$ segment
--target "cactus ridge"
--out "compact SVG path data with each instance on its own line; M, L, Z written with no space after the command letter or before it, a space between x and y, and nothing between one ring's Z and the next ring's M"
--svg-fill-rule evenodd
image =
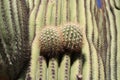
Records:
M58 63L57 59L53 58L52 57L49 61L48 72L48 76L49 80L57 80L57 76L58 72L57 74L58 67Z
M82 44L82 33L78 25L74 24L68 24L62 27L62 33L63 41L62 41L64 49L68 50L69 51L73 51L80 52L80 51Z
M40 75L39 76L41 80L43 75L42 73L43 73L42 65L43 67L42 62L43 64L42 60L43 62L43 57L40 56L39 60L39 64L40 68L39 69Z
M40 34L40 42L41 54L45 55L46 57L46 55L50 57L50 56L54 56L58 55L59 51L62 49L61 46L61 42L59 34L56 28L52 27L48 27L44 29L43 29L41 33Z

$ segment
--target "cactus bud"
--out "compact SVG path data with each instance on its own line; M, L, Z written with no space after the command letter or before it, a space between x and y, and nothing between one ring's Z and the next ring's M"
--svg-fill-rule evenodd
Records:
M75 24L67 24L65 25L61 28L62 30L61 29L62 33L63 41L62 41L64 49L68 51L72 51L79 52L81 48L82 44L82 37L83 39L82 33L80 29L80 26Z
M62 45L61 47L61 42L59 34L59 31L54 27L47 27L43 29L40 34L40 39L39 37L40 41L41 54L49 57L51 56L54 57L52 56L57 56L59 52L62 48L61 49Z

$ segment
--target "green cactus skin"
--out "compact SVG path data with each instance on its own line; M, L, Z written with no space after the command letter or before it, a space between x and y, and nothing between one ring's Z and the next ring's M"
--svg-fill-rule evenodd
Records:
M56 58L51 58L49 59L48 70L48 80L58 80L58 59Z
M39 80L46 80L47 78L47 65L45 57L41 56L40 55L37 61L36 67L36 71L34 72L36 72L34 76L35 78L32 77L33 75L30 73L34 71L31 71L33 67L32 68L30 64L29 67L30 68L28 68L25 80L34 80L32 79ZM33 66L33 65L32 64L32 66Z
M71 22L75 22L76 24L77 20L77 4L76 0L68 0L69 6L69 18Z
M54 25L52 26L56 25L55 21L56 17L56 0L49 0L47 4L46 19L46 25Z
M39 56L39 58L37 68L36 76L36 80L47 80L47 66L45 57L41 56Z
M71 65L70 55L67 55L70 53L65 53L62 58L60 65L60 67L58 73L58 80L69 80L70 78L70 63Z
M60 25L66 23L68 18L68 9L67 0L58 0L57 7L57 18L56 22L57 20L57 25Z
M52 57L55 56L59 55L59 53L62 49L61 42L59 34L59 31L55 30L57 29L53 27L47 27L43 29L40 33L40 40L39 38L40 42L41 55L44 55L49 57L52 56Z
M45 26L45 21L46 9L47 5L46 7L47 3L47 0L41 0L41 5L40 3L39 7L36 17L35 21L36 27L35 25L36 33L40 31L43 26Z
M28 40L27 37L29 35L25 34L27 33L27 20L28 18L26 14L27 13L27 9L25 5L24 1L20 1L12 0L14 1L8 0L0 0L0 31L1 29L0 33L2 38L2 43L4 50L5 53L1 56L4 58L6 58L5 63L7 66L7 70L6 74L9 76L9 79L13 79L17 77L23 67L24 63L24 61L29 60L24 58L26 57L22 57L28 55L27 53L26 55L26 49L28 49L28 45L26 41ZM17 76L13 76L16 74ZM26 19L24 18L25 16L26 18ZM1 52L1 48L0 50Z
M117 41L117 64L116 62L117 66L117 79L120 79L120 62L119 64L120 60L120 53L119 55L120 51L120 41L118 40ZM116 23L117 34L118 32L117 36L118 34L117 39L119 39L120 39L120 30L119 32L120 28L120 22L119 24L120 18L119 19L120 15L120 11L118 10L113 10L115 11ZM120 6L120 4L118 5ZM116 3L117 3L117 2L116 1ZM120 7L119 7L119 8L120 8Z
M80 52L82 44L82 33L79 27L79 25L69 23L65 25L63 25L62 29L61 27L61 32L63 40L62 43L65 50L70 51Z
M51 3L52 0L25 0L29 2L30 12L32 12L32 11L36 5L34 2L37 1L41 2L37 8L35 18L33 23L36 25L34 27L30 29L29 33L30 35L29 39L31 39L30 42L31 44L34 37L35 31L35 29L39 31L40 30L36 28L40 28L44 26L45 24L49 26L49 25L53 25L55 22L58 25L69 22L75 22L77 21L84 26L86 31L85 30L86 35L83 36L87 37L84 44L82 48L82 52L85 57L85 61L82 68L83 68L82 77L83 75L83 80L119 80L120 78L120 53L120 40L119 42L120 36L120 26L119 28L120 22L119 24L120 18L119 19L120 13L120 5L119 0L114 0L116 1L110 0L109 2L106 0L101 0L102 2L102 7L98 8L96 4L96 0L90 1L92 0L57 0L58 4L56 9L58 14L54 15L55 11L55 8L54 3ZM24 18L26 17L23 17L24 13L19 13L24 11L22 8L24 5L18 3L22 1L10 0L3 0L5 1L0 0L0 34L2 42L0 42L0 48L2 45L3 50L2 54L0 54L1 57L2 55L2 62L4 62L5 58L7 58L6 62L10 63L9 64L18 62L20 61L14 61L17 59L11 58L10 52L11 53L23 52L26 50L21 49L20 45L21 46L26 49L24 46L27 45L24 40L26 39L26 37L24 38L25 33L25 29L23 25L25 25L25 21ZM70 65L71 69L70 73L74 70L74 68L79 66L79 64L83 64L78 61L82 60L78 58L74 61L72 61L72 56L68 58L71 59L72 65ZM39 56L35 56L32 61L33 70L30 66L30 71L34 72L34 67L36 66L36 70L40 70L38 68L39 64L37 60ZM13 67L7 67L8 69L12 69L8 71L12 74L10 71L14 71L13 70L17 72L16 67L18 68L20 64L18 64ZM37 52L40 53L39 48L35 49L36 47L37 46L33 46L35 47L33 52ZM35 71L35 78L39 79L38 78L39 72ZM64 62L64 58L63 56L60 67L61 66L62 66L62 62ZM71 77L71 73L69 77L74 80L73 78L76 75L72 76ZM60 74L62 73L59 73L62 68L60 68L58 73ZM78 79L80 75L78 73L77 77ZM57 15L57 19L53 18ZM17 6L17 11L15 7L15 6ZM45 15L47 14L47 18L45 18L46 16ZM35 61L35 66L34 65L33 67L34 63ZM35 14L31 14L32 16ZM12 18L11 20L11 16L13 16ZM47 20L46 24L45 20ZM63 67L65 67L64 63ZM63 54L66 55L66 53ZM54 10L53 8L54 5ZM53 14L52 12L53 9ZM48 13L51 12L50 14ZM5 37L8 36L10 37ZM107 44L104 43L106 42ZM49 70L50 66L48 69Z
M83 64L82 66L83 59L82 61L82 55L79 53L75 55L72 55L71 59L72 57L71 61L72 65L71 63L71 69L70 80L77 80L77 78L83 79L82 78L82 68ZM73 62L73 63L72 64L72 62Z
M37 65L40 53L40 47L39 42L40 44L38 37L39 36L35 37L35 38L32 44L31 56L30 67L30 74L29 78L31 78L31 80L35 80L36 78Z
M34 40L35 32L35 24L36 16L39 8L40 2L41 4L40 0L35 0L34 5L35 5L33 9L30 13L29 20L29 44L32 44L33 38ZM30 0L30 4L31 2L33 0Z

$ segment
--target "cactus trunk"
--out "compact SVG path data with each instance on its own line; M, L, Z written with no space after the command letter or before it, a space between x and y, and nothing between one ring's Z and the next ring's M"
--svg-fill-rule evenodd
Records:
M26 73L26 80L120 80L120 40L119 42L120 36L120 1L118 0L19 0L21 1L13 0L0 0L0 68L2 65L2 69L0 71L0 79L8 79L12 80L17 78L21 72L23 67L28 63L26 57L28 58L30 57L29 69ZM31 55L28 54L31 49ZM17 76L13 75L17 74ZM23 79L23 77L20 78Z

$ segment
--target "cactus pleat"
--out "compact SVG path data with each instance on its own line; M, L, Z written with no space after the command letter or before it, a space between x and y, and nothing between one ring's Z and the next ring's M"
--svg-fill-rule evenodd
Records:
M41 0L41 3L40 3L38 11L36 16L35 25L36 23L35 27L36 33L39 32L40 29L45 25L45 21L46 9L47 5L46 7L47 3L47 0Z
M68 11L68 3L67 5L68 1L69 0L58 0L57 3L58 1L57 5L57 9L58 7L57 12L57 25L59 25L67 22L65 21L68 21L68 13L67 15Z
M87 27L86 25L87 29L87 32L86 33L88 41L90 52L90 62L91 60L90 65L91 72L90 75L90 79L93 80L98 80L99 78L98 70L99 72L98 66L99 62L98 61L98 57L97 52L92 41L92 37L93 25L92 20L89 20L92 18L91 14L92 16L90 9L90 0L86 1L86 11L87 15L86 13L87 20L86 24L87 22Z
M89 80L90 79L91 69L91 65L90 67L91 63L90 56L90 52L88 42L86 38L84 41L84 44L82 48L82 52L85 58L83 66L82 75L82 79L85 80ZM84 36L85 38L87 37L85 36Z
M37 1L35 0L27 0L29 8L30 13L31 12L34 6L34 1Z
M105 67L107 67L106 70L105 75L106 73L106 79L109 80L110 78L110 63L109 65L110 61L109 62L110 58L110 53L109 55L110 51L110 44L108 44L107 50L107 54L106 57L107 55L106 59L106 63ZM107 43L110 43L110 33L109 26L108 28L109 23L106 24L107 28ZM107 18L106 20L108 20Z
M29 73L30 76L29 77L33 80L37 79L36 78L36 74L35 76L37 69L37 65L40 53L40 48L39 41L38 37L36 37L33 42L32 45L31 55L30 68L30 75Z
M71 62L72 64L71 64L71 73L70 73L70 80L77 80L78 76L80 79L82 79L82 66L84 66L82 65L82 55L79 54L76 54L75 56L72 57L73 59L71 59ZM72 63L73 62L73 63Z
M59 77L58 80L69 80L70 78L70 63L71 65L70 61L71 63L70 57L71 56L67 54L69 53L65 53L65 55L63 55L62 60L60 64L60 68L58 74Z
M0 30L1 28L0 35L0 45L1 43L0 47L1 45L1 50L2 50L4 51L0 51L1 55L2 57L3 55L3 59L8 59L7 58L6 54L7 56L7 54L4 53L8 53L6 47L6 45L4 39L6 33L5 32L5 28L4 27L5 25L3 23L2 12L0 8ZM0 3L1 4L1 0ZM1 9L1 5L0 6ZM6 61L7 60L5 60L5 61Z
M51 58L49 59L48 70L48 80L58 80L58 59L56 58Z
M99 54L98 56L99 60L98 58L99 62L98 60L99 64L98 66L99 68L99 80L105 80L105 71L104 73L105 69L104 67L103 63L104 64L102 59Z
M116 37L117 33L117 26L115 24L115 17L116 19L115 14L114 9L115 11L113 4L114 6L114 2L110 1L109 5L108 3L106 3L108 7L111 6L112 8L110 9L114 11L111 11L107 8L108 15L111 15L109 17L109 21L110 25L109 23L110 37L111 35L110 40L110 44L111 42L109 49L110 47L109 59L109 63L108 61L109 66L106 67L109 67L110 71L108 70L110 72L109 76L110 74L109 79L113 80L117 80L118 76L117 78L117 71L119 72L118 70L120 69L117 70L117 56L119 55L117 51L118 47L117 49L117 35Z
M77 19L78 23L85 27L85 22L86 24L85 18L86 20L85 13L85 1L81 0L77 0L76 3L77 1Z
M31 50L32 48L31 54L30 63L28 71L26 75L26 80L119 80L120 78L120 40L119 42L120 36L120 0L0 0L0 80L21 80L25 76L19 75L23 70L24 64L26 64L26 58L28 58L28 53L32 44ZM67 31L64 24L68 25L69 24L79 26L74 28L69 27ZM82 29L82 38L78 37L76 39L77 29L80 33ZM59 40L63 42L59 46ZM22 78L17 79L18 75ZM44 32L50 33L45 35ZM29 21L29 27L27 26ZM47 25L50 28L46 28ZM29 15L29 20L27 19ZM75 48L75 46L78 47L79 48ZM54 30L53 28L54 25Z
M68 0L69 4L69 18L71 22L77 22L77 6L76 2L77 4L76 0Z
M1 48L0 55L0 68L1 66L0 75L0 80L1 78L1 77L6 76L9 77L6 75L7 69L6 71L7 67L6 62L8 62L5 52L4 44L1 38L3 37L0 35L0 50Z
M57 24L55 23L56 17L56 0L49 0L47 4L46 19L46 25L53 25L53 26Z
M27 40L29 39L25 36L29 36L24 34L27 33L27 21L26 22L24 16L26 16L26 21L28 17L26 15L27 11L27 7L24 4L24 0L22 3L22 1L18 1L18 3L16 0L10 1L12 0L0 0L0 27L1 31L0 33L2 38L1 38L4 50L4 55L3 53L2 57L6 58L5 63L7 69L5 70L7 70L6 75L10 76L9 77L9 79L14 79L18 77L18 75L20 72L21 68L23 68L24 62L24 61L28 60L26 59L25 58L25 57L21 57L26 55L26 56L26 58L28 54L26 54L26 50L28 45L26 41ZM24 6L21 7L21 4L23 4ZM13 76L16 74L17 76ZM18 10L21 9L21 11ZM24 30L25 28L26 30ZM20 19L21 18L23 19ZM21 59L23 60L20 60Z
M39 8L40 2L41 4L40 0L35 0L35 3L33 4L35 4L33 9L30 13L29 20L29 43L31 44L34 38L35 34L35 27L36 25L35 24L36 16Z
M116 62L117 66L117 79L120 79L120 62L119 64L120 60L120 53L119 55L120 51L120 41L118 40L117 41L117 64ZM120 26L119 20L120 22L120 17L119 19L120 15L120 11L118 10L113 10L115 11L115 15L116 21L115 20L116 25L117 35L117 39L119 39L120 39L120 30L119 32L120 28L119 26ZM117 3L117 2L116 1L116 3ZM119 5L120 5L120 4L119 3ZM120 9L120 6L119 7Z
M47 78L47 66L45 57L41 56L39 56L39 58L37 62L38 62L37 67L36 76L36 80L46 80Z

